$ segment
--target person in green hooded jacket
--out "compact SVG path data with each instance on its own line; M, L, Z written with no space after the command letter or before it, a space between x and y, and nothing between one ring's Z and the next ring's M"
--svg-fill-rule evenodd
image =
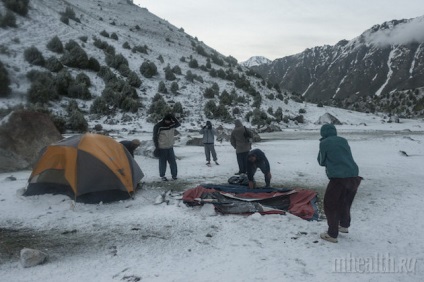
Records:
M351 223L350 209L358 188L362 179L359 175L359 169L353 158L350 147L346 139L337 135L336 127L332 124L324 124L321 128L320 132L322 137L320 141L318 158L317 158L319 165L326 167L326 173L329 179L324 198L324 211L327 218L328 227L328 231L320 234L321 238L330 242L337 243L338 232L347 233Z

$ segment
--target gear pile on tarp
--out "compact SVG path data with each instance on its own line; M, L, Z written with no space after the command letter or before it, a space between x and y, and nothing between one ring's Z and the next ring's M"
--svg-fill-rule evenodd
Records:
M307 220L318 220L318 210L316 205L317 197L317 193L311 190L303 189L270 188L252 189L242 185L228 185L202 184L194 188L184 191L182 199L187 206L196 206L208 203L214 205L215 210L223 214L251 214L255 213L266 214L284 214L287 212Z

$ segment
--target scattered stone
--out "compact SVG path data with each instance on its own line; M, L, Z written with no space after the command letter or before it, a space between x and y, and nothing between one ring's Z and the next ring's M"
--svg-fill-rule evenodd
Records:
M48 256L47 254L41 251L34 249L25 248L21 250L20 255L20 261L23 267L27 268L42 264L47 260Z
M12 176L5 177L7 178L4 180L11 181L15 181L18 179L12 175Z
M328 113L323 114L325 115L320 116L318 120L314 123L317 124L324 124L328 123L329 124L340 125L342 124L337 118L332 115Z

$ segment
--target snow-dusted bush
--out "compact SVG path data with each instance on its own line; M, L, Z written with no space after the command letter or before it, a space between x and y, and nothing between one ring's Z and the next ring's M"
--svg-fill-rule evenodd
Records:
M65 65L76 68L85 69L88 67L88 56L84 49L75 41L74 40L70 40L69 42L65 44L65 49L67 50L60 60Z
M0 62L0 97L5 97L9 95L11 91L10 86L10 81L7 70L6 69L1 61Z
M174 82L171 83L170 89L172 93L176 94L178 92L179 88L179 87L178 83L174 81Z
M8 11L7 11L5 15L3 17L0 13L0 27L2 28L13 27L17 27L16 21L16 17L15 16L12 12Z
M92 97L90 92L88 88L85 84L81 83L74 82L69 86L67 91L68 95L68 97L73 98L88 100Z
M54 72L59 72L62 68L63 70L63 65L61 63L55 56L52 56L46 60L45 65L45 66L49 71Z
M45 62L44 58L42 54L35 46L31 46L24 51L24 57L27 62L31 64L40 66L44 66Z
M110 37L109 33L105 30L101 31L100 34L101 36L109 38Z
M57 99L58 97L55 87L55 83L53 75L49 72L42 72L35 70L31 70L33 71L28 72L26 76L32 82L30 87L27 93L27 98L28 102L35 104L36 103L46 104L50 101Z
M148 111L148 114L150 114L150 121L155 121L163 118L164 115L171 112L171 110L169 106L164 99L158 92L152 99L152 102Z
M189 67L192 68L198 68L199 64L198 66L198 63L196 59L191 59L189 63L188 64Z
M106 56L105 61L108 66L118 70L120 66L120 65L124 65L128 66L128 60L121 54L114 55L108 54L106 54Z
M144 77L149 78L153 77L153 76L157 75L157 68L155 64L153 62L149 61L144 61L140 67L140 72Z
M169 65L164 69L165 75L166 80L172 81L176 79L176 77L174 73L170 67Z
M118 40L118 37L116 33L114 31L110 36L111 39Z
M141 53L148 54L148 47L146 45L142 46L140 45L136 45L138 46L134 46L132 49L132 52L134 53L138 52Z
M162 81L160 81L158 85L158 92L160 93L164 93L164 94L168 93L165 83Z
M82 72L78 74L75 78L76 83L80 84L84 84L85 86L90 87L91 85L91 81L89 77L84 73L82 73Z
M82 133L87 131L88 129L88 124L83 114L78 110L73 110L72 113L71 113L67 123L67 128L73 131L80 132Z
M176 65L172 68L172 72L177 75L181 75L182 73L181 68L177 65Z
M215 96L215 92L212 88L208 87L209 88L206 88L203 94L204 97L210 99L214 98Z
M142 82L137 74L133 71L131 71L128 76L127 78L127 82L130 86L135 87L137 88L141 86Z
M58 36L54 36L47 44L46 46L50 51L58 53L63 53L64 49L63 45L61 41Z
M123 43L122 47L125 49L131 49L131 48L128 42L127 41Z
M216 104L214 100L210 100L205 104L204 108L204 112L205 116L209 119L213 119L215 115L217 108Z
M80 36L79 38L82 42L87 43L88 37L86 36Z
M27 15L28 11L29 0L3 0L4 5L9 9L20 15L25 16Z
M102 97L99 97L95 98L90 108L90 113L97 114L107 115L111 112L107 104L105 99Z
M88 61L87 69L94 70L92 71L99 72L100 68L100 64L97 59L96 59L92 57L90 57Z
M56 76L54 80L55 89L59 95L67 96L68 94L68 89L70 85L74 82L74 80L71 74L66 69L62 69Z
M139 106L140 106L138 101L132 98L128 97L127 97L122 101L121 108L122 110L126 112L132 112L134 113L138 111Z
M173 113L176 114L174 113L179 113L181 115L184 113L182 105L180 102L176 102L172 108Z

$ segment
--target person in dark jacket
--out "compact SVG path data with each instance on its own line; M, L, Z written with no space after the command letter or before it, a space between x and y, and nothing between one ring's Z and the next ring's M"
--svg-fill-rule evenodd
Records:
M213 161L218 165L220 164L217 161L217 156L214 145L214 141L216 132L212 125L210 121L207 121L205 126L200 130L200 133L203 134L203 141L206 159L206 165L210 165L211 155L212 154Z
M134 151L139 147L141 143L140 140L136 139L131 140L133 141L125 140L124 140L120 142L128 151L131 155L133 158L134 156Z
M251 143L250 141L253 136L252 132L245 127L243 125L240 120L235 120L235 127L231 134L230 142L232 146L236 149L236 153L239 170L235 175L241 174L246 174L247 156L251 148Z
M180 125L179 121L171 114L167 114L161 121L154 126L153 133L153 139L155 147L155 151L159 159L159 172L160 176L163 181L169 180L165 176L167 163L168 161L170 168L173 181L177 179L177 165L174 150L173 151L174 142L175 128L179 127Z
M334 125L330 124L324 124L321 128L320 132L322 137L320 141L318 158L317 158L319 165L326 167L326 173L329 179L324 198L324 211L327 218L328 227L328 231L320 234L321 238L330 242L337 243L338 232L347 233L351 223L350 209L358 188L362 179L359 175L359 169L353 158L350 147L346 139L337 135L337 131Z
M265 178L266 187L270 187L271 175L270 165L268 160L265 155L264 152L259 149L253 149L248 153L247 160L247 175L249 182L249 188L254 189L252 188L256 188L256 183L254 179L254 173L255 175L257 169L259 168L263 173Z

